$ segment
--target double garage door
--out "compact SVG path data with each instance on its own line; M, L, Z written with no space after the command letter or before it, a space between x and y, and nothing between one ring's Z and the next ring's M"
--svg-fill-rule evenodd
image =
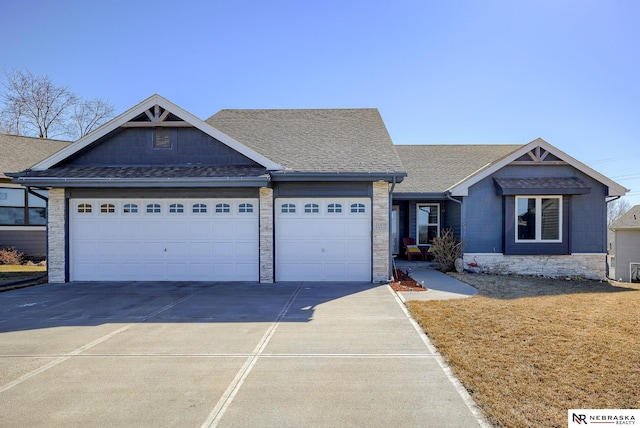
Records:
M70 203L70 276L72 281L93 280L161 280L258 281L258 247L258 199L159 199L72 199Z
M131 281L169 280L200 281L259 281L259 206L256 198L232 199L117 199L113 198L77 199L70 200L70 280L75 281L110 280ZM275 225L275 281L371 281L371 201L367 198L277 198L274 205Z

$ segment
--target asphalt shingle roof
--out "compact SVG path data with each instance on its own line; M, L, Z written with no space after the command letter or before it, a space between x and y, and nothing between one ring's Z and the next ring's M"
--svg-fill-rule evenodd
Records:
M640 230L640 205L635 205L624 214L618 219L609 227L612 229L636 229Z
M377 109L303 109L279 110L222 110L206 120L207 123L259 153L293 172L322 173L375 173L404 172L404 168L395 150L389 134Z
M88 179L94 178L119 179L126 179L149 178L159 179L182 178L211 178L234 177L258 177L266 174L266 169L261 167L237 166L157 166L153 167L135 166L110 167L94 166L66 166L51 168L47 170L37 171L26 171L19 175L23 177L77 178Z
M71 142L67 141L44 139L4 134L0 134L0 178L4 178L4 173L22 171L29 168L39 162L71 144Z
M416 192L441 193L476 172L498 161L522 147L522 145L396 145L396 150L408 174L406 178L396 186L394 193L412 193Z

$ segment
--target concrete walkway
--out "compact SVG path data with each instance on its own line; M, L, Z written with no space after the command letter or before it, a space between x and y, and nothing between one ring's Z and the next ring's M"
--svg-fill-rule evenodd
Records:
M247 283L104 283L49 284L0 293L0 426L59 427L75 426L284 427L366 426L371 427L470 427L482 425L479 412L388 285L341 283L305 283L266 285Z
M478 293L477 289L434 269L424 266L410 267L410 277L429 289L425 292L405 292L399 293L403 301L416 300L440 300L462 298L470 297Z

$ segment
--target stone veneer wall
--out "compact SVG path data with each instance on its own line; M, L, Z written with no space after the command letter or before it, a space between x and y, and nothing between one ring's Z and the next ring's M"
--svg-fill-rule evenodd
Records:
M387 282L390 276L389 257L390 240L389 239L389 189L387 182L378 181L373 183L373 199L372 203L373 209L373 230L372 251L373 255L372 264L372 276L373 282Z
M48 220L48 250L47 259L48 281L51 283L63 283L66 279L65 271L66 261L66 250L65 239L66 235L65 228L65 219L66 215L65 210L65 190L62 188L54 188L49 190L48 195L48 210L47 214Z
M260 208L259 219L259 273L260 283L274 283L274 266L273 223L273 189L264 187L259 189L259 204Z
M553 277L572 277L577 276L590 279L601 280L605 279L606 273L606 254L592 253L576 253L569 255L510 255L486 253L465 253L464 257L465 267L469 263L474 262L474 256L480 271L495 274L510 274L531 275Z

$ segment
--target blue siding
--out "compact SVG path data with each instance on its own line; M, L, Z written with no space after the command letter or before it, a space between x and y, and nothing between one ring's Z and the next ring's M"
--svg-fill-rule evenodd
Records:
M132 128L122 130L100 140L67 163L74 165L112 166L185 165L232 166L258 166L255 162L195 128L171 128L172 148L153 148L154 128Z
M274 197L372 197L372 182L286 182L284 183L277 183L274 188Z
M494 187L492 178L487 178L472 186L469 192L469 196L464 197L463 220L462 219L463 236L465 252L480 253L503 253L503 221L502 217L503 209L503 202L501 197L497 195Z

